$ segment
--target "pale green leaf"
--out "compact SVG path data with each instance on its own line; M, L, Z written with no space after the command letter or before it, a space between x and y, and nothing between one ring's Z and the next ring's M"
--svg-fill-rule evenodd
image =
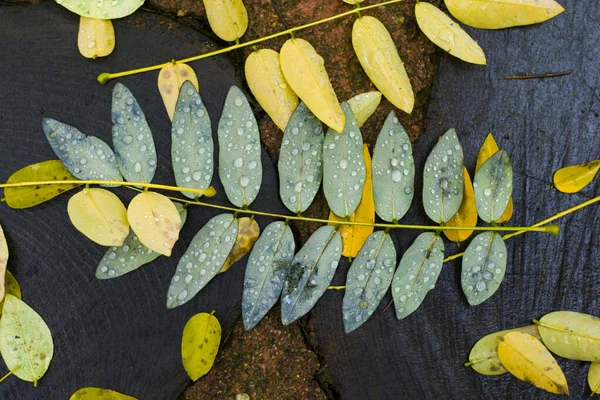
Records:
M136 398L108 389L92 387L88 387L77 390L68 400L137 400Z
M474 181L474 187L477 210L481 219L490 223L496 221L501 217L509 203L512 194L513 184L513 173L511 164L508 155L505 150L500 150L488 159L475 174Z
M600 362L600 318L587 314L569 311L556 311L543 316L538 323L539 332L544 343L548 349L558 356L569 359L583 361Z
M221 337L221 326L218 320L214 315L206 313L199 313L190 318L186 324L183 331L181 348L182 360L183 365L189 377L194 381L207 374L213 366L220 345Z
M98 19L118 19L130 15L140 7L144 2L144 0L121 0L101 1L99 2L95 0L56 0L56 2L66 8L70 11L81 16Z

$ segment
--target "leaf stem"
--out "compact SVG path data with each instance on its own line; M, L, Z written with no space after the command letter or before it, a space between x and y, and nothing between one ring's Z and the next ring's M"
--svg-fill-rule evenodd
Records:
M328 290L343 290L347 287L345 286L328 286Z
M17 370L19 369L19 368L18 364L16 367L11 370L6 374L2 377L0 379L0 383L2 382L10 376Z

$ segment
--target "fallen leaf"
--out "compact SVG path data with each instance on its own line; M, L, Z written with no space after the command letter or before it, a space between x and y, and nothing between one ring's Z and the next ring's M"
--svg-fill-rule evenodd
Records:
M221 338L221 326L218 320L214 315L206 313L199 313L190 318L186 324L183 331L181 348L182 362L185 370L190 378L194 381L207 374L213 366L215 358L219 349Z
M359 127L362 127L364 124L372 115L376 110L380 103L382 95L381 92L373 91L359 94L351 98L347 102L351 109L353 113L357 123Z
M95 19L82 16L80 18L78 41L78 46L80 54L85 57L94 59L98 57L104 57L111 54L115 47L115 34L113 25L110 20Z
M260 226L255 220L247 217L238 218L238 231L236 241L223 266L219 272L220 273L226 272L231 266L242 258L251 251L260 234Z
M557 170L553 177L554 186L560 191L564 193L577 193L586 187L596 176L600 168L600 160L595 160L585 164L573 165Z
M242 37L248 26L248 17L247 12L242 0L203 0L204 5L209 24L214 33L223 40L228 41L235 41Z
M7 271L6 269L9 256L9 251L7 243L3 229L0 224L0 302L3 300L6 292L6 288L5 287Z
M588 383L590 388L592 392L592 395L600 393L600 363L592 362L588 374Z
M164 104L171 121L173 121L176 106L182 85L187 81L189 81L198 93L199 89L198 79L192 67L183 63L171 62L163 67L160 71L158 77L158 87Z
M462 202L456 214L447 222L446 226L451 226L462 227L460 226L471 227L476 226L478 218L475 199L473 184L465 166L464 169L464 190ZM473 230L444 230L444 235L453 242L459 243L463 242L469 238L473 232Z
M72 394L69 400L137 400L136 398L126 395L117 392L109 389L98 388L92 387L88 387L77 390L73 395Z
M537 322L541 337L547 348L555 354L564 358L583 361L600 362L600 319L594 316L587 314L569 311L556 311L545 315Z
M511 163L506 150L501 150L489 158L476 173L473 182L477 212L479 216L483 221L491 223L501 218L505 212L511 198L513 187L513 172Z
M107 20L112 19L118 19L130 15L140 7L141 7L145 0L126 0L97 2L96 0L61 0L56 2L70 11L78 15L91 18Z

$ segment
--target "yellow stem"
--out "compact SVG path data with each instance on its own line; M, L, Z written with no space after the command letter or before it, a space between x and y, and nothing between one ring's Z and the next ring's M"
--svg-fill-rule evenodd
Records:
M328 289L331 290L343 290L347 287L345 286L328 286Z
M0 383L2 382L14 373L19 367L20 366L17 366L11 370L5 375L1 378L0 379Z

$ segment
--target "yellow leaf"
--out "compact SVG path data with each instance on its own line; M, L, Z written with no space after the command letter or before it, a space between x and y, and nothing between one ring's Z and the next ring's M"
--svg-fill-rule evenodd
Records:
M345 117L324 66L324 60L316 51L310 43L302 39L296 38L287 40L281 48L280 63L283 74L292 89L318 119L336 131L341 133L345 123Z
M168 113L169 117L172 121L174 114L181 87L185 81L190 81L196 89L196 91L199 91L199 86L197 77L193 69L188 64L172 62L166 65L160 70L158 78L158 85L160 93Z
M356 210L350 217L350 222L359 222L374 223L375 219L375 209L372 188L371 159L367 145L363 143L363 154L366 170L366 174L361 201ZM343 244L342 255L346 257L354 258L369 236L374 230L374 226L346 225L341 225L339 229ZM329 221L345 221L345 219L339 217L330 210Z
M418 25L425 35L435 44L452 55L467 62L475 64L486 64L486 58L484 52L476 42L457 24L438 8L427 2L417 2L415 6L415 14Z
M133 231L138 237L141 243L155 252L163 255L170 256L172 248L179 237L179 232L181 228L181 218L177 209L173 202L164 195L154 192L142 192L134 197L130 203L127 212L127 217Z
M585 164L574 165L557 170L554 175L553 179L555 187L560 191L564 193L575 193L586 187L596 176L600 167L600 160L595 160Z
M362 127L366 121L370 118L377 108L380 103L382 94L377 91L373 91L360 94L355 96L349 100L347 102L355 117L357 123L359 127Z
M69 400L137 400L136 398L126 395L117 392L112 390L92 387L86 387L79 390L72 395Z
M247 254L251 249L260 235L260 226L255 220L247 217L238 218L238 232L236 241L229 255L219 273L225 272L235 263Z
M450 219L446 225L451 226L476 226L478 219L473 185L467 169L464 166L464 192L462 202L456 214ZM443 230L445 236L450 240L458 243L463 242L470 237L474 230Z
M124 205L118 197L108 190L96 188L87 189L87 188L69 198L68 207L68 214L71 221L75 228L93 241L104 246L121 246L129 232L129 225L127 219L127 212Z
M472 27L482 29L500 29L509 27L526 25L538 23L548 20L565 11L563 7L553 0L445 0L445 4L449 11L456 19L465 24Z
M98 57L104 57L111 54L115 47L115 33L111 20L105 20L89 18L81 16L80 21L78 39L78 46L80 54L85 57L94 59Z
M588 383L592 392L592 395L600 393L600 362L592 362L588 374Z
M21 209L36 206L80 185L74 184L72 185L47 185L5 188L4 193L7 205L12 208ZM57 180L76 180L76 178L69 173L60 160L51 160L29 165L19 170L14 173L8 178L7 183L12 183Z
M343 0L345 3L353 5L356 4L362 3L365 0Z
M9 251L4 232L0 224L0 302L3 301L6 292L5 285L6 282L5 279L7 273L6 269L9 256Z
M221 327L219 321L211 314L205 313L201 313L193 316L186 324L184 328L182 340L182 361L185 369L189 377L194 381L207 374L212 367L219 348L221 337Z
M248 24L248 17L247 12L242 0L203 0L210 27L217 36L226 41L235 41L241 37L246 31Z
M5 287L5 295L11 294L21 300L22 296L20 287L18 283L12 274L7 270L6 271L4 289ZM1 316L4 303L4 298L0 303L0 314Z
M250 89L254 96L261 106L279 128L284 131L287 124L291 116L299 103L298 97L289 86L281 70L279 55L276 51L269 49L261 49L250 54L247 59L245 65L245 75Z
M513 212L514 208L512 196L511 197L505 210L501 216L496 222L499 223L503 223L507 222L511 219Z
M410 114L414 106L414 96L411 84L403 63L399 55L394 42L384 25L376 18L369 16L365 16L356 20L353 26L352 37L352 43L358 59L369 78L388 101L398 108Z
M555 394L569 394L567 382L562 370L554 358L541 342L533 336L522 332L514 331L505 334L502 340L498 345L498 358L506 370L519 379L526 382L530 383L539 388Z

